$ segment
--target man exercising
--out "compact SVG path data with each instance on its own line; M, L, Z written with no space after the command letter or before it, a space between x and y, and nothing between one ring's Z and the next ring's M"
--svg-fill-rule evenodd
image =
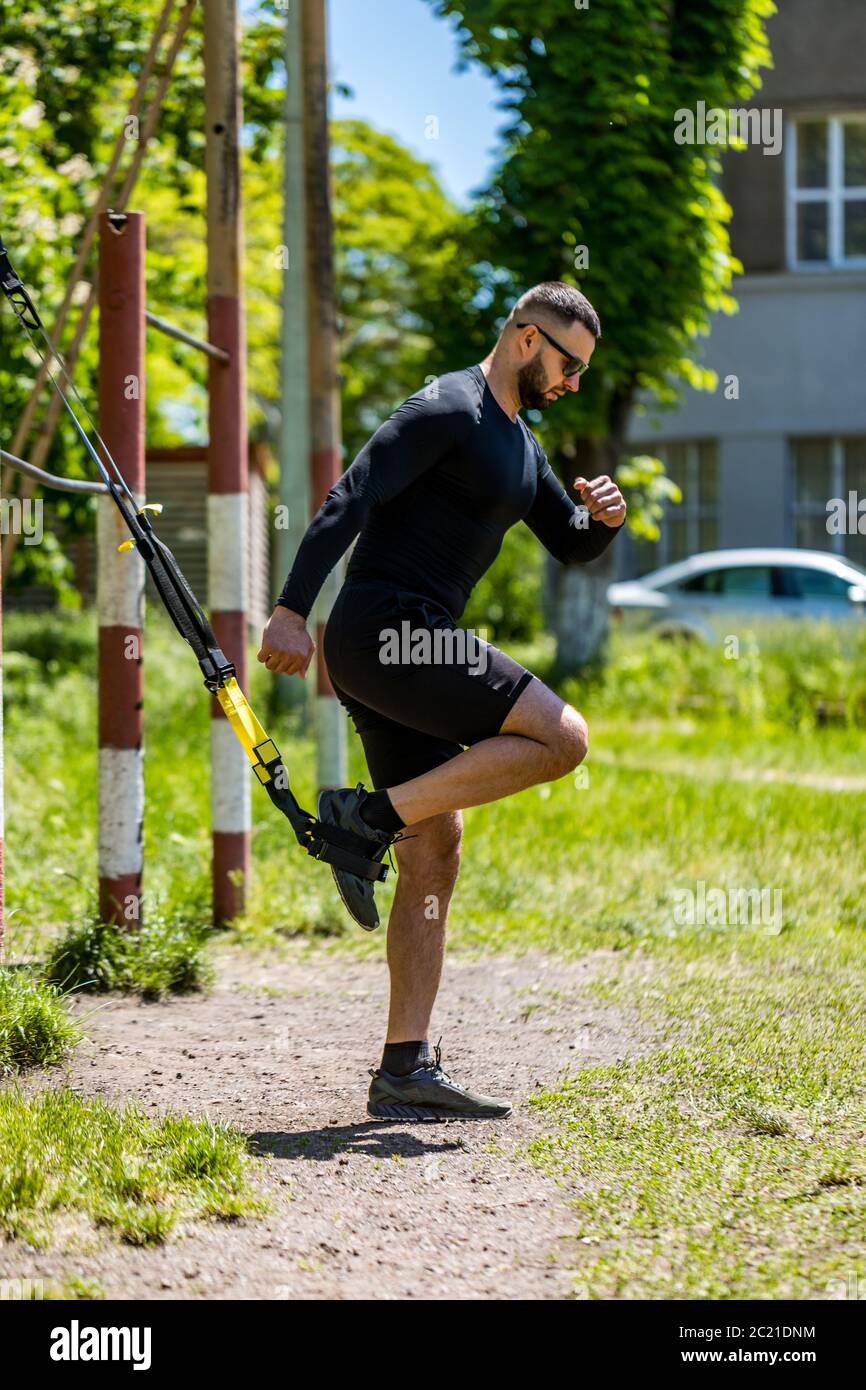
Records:
M401 1119L494 1118L510 1115L511 1104L472 1092L453 1081L431 1054L427 1035L443 966L448 906L457 876L463 811L570 773L586 757L588 733L584 718L511 657L456 627L472 589L496 557L506 530L523 519L550 553L567 565L599 557L625 520L625 500L609 476L574 482L583 506L572 503L519 411L546 408L579 385L600 336L599 318L583 294L562 282L545 282L526 292L516 303L493 350L482 363L444 375L405 401L377 430L332 490L306 532L257 654L270 671L304 676L316 649L305 624L323 582L356 537L344 584L329 616L323 642L329 676L363 743L374 792L358 787L322 791L318 806L319 820L351 830L369 845L369 859L381 860L393 843L400 871L386 933L391 1003L382 1062L369 1088L368 1115ZM368 931L379 925L371 882L334 867L333 874L349 912ZM406 624L440 660L395 662L385 640Z

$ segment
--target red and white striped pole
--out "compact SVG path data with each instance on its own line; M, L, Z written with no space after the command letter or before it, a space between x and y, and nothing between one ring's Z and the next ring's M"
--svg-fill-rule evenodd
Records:
M239 146L241 118L237 0L204 0L204 35L208 258L207 262L208 340L231 354L228 365L209 360L209 446L208 567L210 616L219 645L236 667L238 682L247 687L247 629L248 479L244 311L242 293L242 225ZM215 924L222 925L244 910L250 865L251 819L251 780L248 760L216 700L212 703L211 790L213 849L213 903Z
M144 564L135 549L120 554L117 547L130 537L115 504L107 495L98 498L97 535L98 683L99 719L99 823L98 846L99 904L101 920L134 926L141 920L143 852L142 833L144 808L142 631L144 602ZM123 215L101 214L99 229L99 410L101 434L140 507L145 491L144 355L145 351L145 231L143 214L133 212Z
M5 920L4 853L5 831L4 788L4 739L3 716L3 645L2 622L2 565L0 565L0 962L3 958L4 948Z

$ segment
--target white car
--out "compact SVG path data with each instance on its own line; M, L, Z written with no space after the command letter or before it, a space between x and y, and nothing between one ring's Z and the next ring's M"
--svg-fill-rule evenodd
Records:
M818 551L767 547L706 552L646 574L641 579L610 584L607 597L613 616L635 626L656 628L664 635L683 635L712 640L730 631L731 618L803 618L837 621L863 620L866 613L866 569L838 555Z

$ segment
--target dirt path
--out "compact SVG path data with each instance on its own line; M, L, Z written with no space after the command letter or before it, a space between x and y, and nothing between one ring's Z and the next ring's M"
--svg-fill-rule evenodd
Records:
M0 1248L4 1274L59 1282L72 1275L98 1282L108 1298L387 1298L532 1299L569 1296L568 1251L577 1234L567 1190L533 1169L517 1151L544 1128L526 1102L538 1088L552 1086L566 1069L610 1061L645 1050L635 1023L596 1004L585 992L598 960L566 963L541 956L448 962L435 1018L443 1037L443 1065L458 1078L513 1100L514 1112L509 1121L421 1125L368 1121L365 1112L368 1067L376 1065L387 1000L386 965L319 953L275 959L234 951L220 958L220 982L211 994L150 1005L114 997L88 1020L88 1037L68 1069L28 1084L71 1085L82 1094L122 1102L133 1096L154 1114L175 1111L212 1115L249 1133L265 1167L259 1181L275 1206L263 1220L191 1225L164 1247L138 1250L95 1235L82 1250L61 1247L38 1253L16 1243Z

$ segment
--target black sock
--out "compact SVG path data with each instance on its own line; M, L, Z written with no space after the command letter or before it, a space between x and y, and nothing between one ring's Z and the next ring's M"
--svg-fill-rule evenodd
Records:
M385 1043L384 1048L381 1069L393 1075L404 1076L419 1068L424 1061L433 1059L427 1039L417 1041L403 1041L395 1043Z
M368 794L359 808L359 813L362 819L371 827L389 833L395 833L404 827L405 823L395 811L387 791L383 789Z

